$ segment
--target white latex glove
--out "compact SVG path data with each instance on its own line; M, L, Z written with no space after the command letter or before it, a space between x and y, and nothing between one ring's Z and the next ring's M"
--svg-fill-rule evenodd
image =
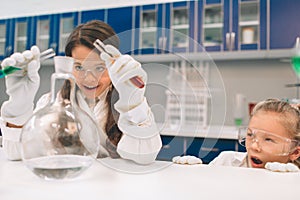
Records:
M187 165L201 164L203 163L201 159L194 156L177 156L172 158L172 162L176 163L177 164L189 164Z
M13 74L6 76L6 92L9 96L9 100L3 103L1 109L1 116L4 121L17 125L23 125L28 119L32 115L33 111L34 103L33 105L34 98L39 87L40 82L40 78L38 72L40 65L39 56L40 58L40 49L36 46L32 46L31 50L27 50L22 53L15 53L9 57L3 60L1 64L2 68L9 66L14 66L27 69L27 73L24 74L24 76L17 76Z
M145 87L141 88L136 87L131 83L130 78L137 76L141 78L145 84L147 80L147 75L145 71L141 68L141 64L128 55L122 55L119 50L114 47L110 45L105 45L105 49L109 54L102 52L100 56L102 60L104 60L108 69L109 75L112 82L119 94L119 101L115 104L115 108L120 112L126 112L139 105L144 101L144 97Z
M292 163L286 163L288 164L276 162L267 162L265 166L265 168L271 171L278 172L298 172L300 171L298 167Z

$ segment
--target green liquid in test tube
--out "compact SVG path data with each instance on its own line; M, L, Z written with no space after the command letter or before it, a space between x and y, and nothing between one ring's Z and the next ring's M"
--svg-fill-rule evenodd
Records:
M298 77L299 79L300 77L300 56L296 56L292 57L292 65L293 69Z
M14 73L16 71L18 71L22 69L20 68L15 67L11 66L9 66L7 67L2 70L0 70L0 78L3 78L7 75Z

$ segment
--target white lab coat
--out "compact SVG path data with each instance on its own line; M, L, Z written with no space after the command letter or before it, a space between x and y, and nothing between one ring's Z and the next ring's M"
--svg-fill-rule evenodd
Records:
M158 129L156 126L153 115L145 99L143 103L126 113L120 113L118 124L119 129L124 133L118 144L117 151L122 158L132 160L140 164L148 164L154 161L162 145ZM103 157L103 154L108 156L108 153L105 149L105 142L107 138L105 131L105 127L108 108L105 103L107 92L105 92L99 99L98 103L91 109L90 109L82 98L78 98L80 107L91 115L95 120L102 131L99 132L103 133L100 135L101 145L100 151ZM6 127L6 122L0 118L0 125L3 137L2 145L7 158L11 160L21 160L20 149L20 144L19 142L21 133L21 129L17 128L12 128ZM40 109L46 105L50 100L50 94L46 94L41 97L37 103L36 110Z
M223 151L213 160L209 163L209 165L214 166L226 166L243 167L249 167L247 163L247 153L245 152L226 151Z

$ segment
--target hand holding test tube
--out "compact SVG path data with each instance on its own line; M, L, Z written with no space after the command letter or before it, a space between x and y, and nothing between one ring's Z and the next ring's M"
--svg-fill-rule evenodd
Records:
M3 120L12 124L20 126L24 124L32 114L34 105L34 99L40 85L40 77L38 72L40 67L40 62L55 55L54 51L51 49L41 53L37 46L32 46L30 50L27 50L21 53L19 52L15 53L9 57L4 59L1 65L4 70L5 74L2 75L2 77L6 76L5 81L6 88L6 92L10 99L6 101L2 104L1 111L1 116ZM9 72L9 68L13 68L13 70Z
M10 74L13 74L19 76L24 76L27 70L26 66L27 66L29 62L30 62L38 56L39 56L39 61L41 62L47 59L51 58L55 56L55 51L51 48L44 51L40 53L38 49L34 48L30 52L29 50L25 51L21 54L22 53L16 53L12 56L14 59L9 58L3 61L1 65L2 65L3 69L1 70L0 71L0 78L4 78L6 76ZM22 64L17 64L20 63Z
M105 48L106 48L106 46L103 42L98 39L94 42L94 46L101 52L104 52L111 57L111 61L112 63L115 62L115 58L116 59L121 55L112 55L111 53L107 52ZM136 76L131 78L130 77L130 82L131 80L132 84L139 88L143 88L145 86L143 81L140 77Z

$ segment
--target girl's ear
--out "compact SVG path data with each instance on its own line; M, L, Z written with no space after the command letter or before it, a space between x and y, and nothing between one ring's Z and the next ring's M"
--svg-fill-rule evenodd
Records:
M300 146L297 146L295 150L289 155L290 160L293 161L299 158L300 156Z

